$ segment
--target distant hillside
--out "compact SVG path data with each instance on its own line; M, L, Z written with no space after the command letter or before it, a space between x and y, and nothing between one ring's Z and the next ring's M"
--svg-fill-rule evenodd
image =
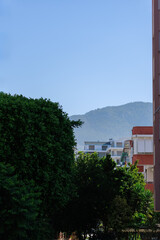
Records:
M71 120L76 120L81 119L84 123L82 127L78 129L75 129L75 134L77 141L78 149L82 149L84 141L95 141L93 140L105 141L111 138L117 139L122 138L131 137L131 131L134 126L153 126L152 119L152 103L138 102L134 102L119 106L106 107L99 109L93 110L83 115L76 115L70 116Z

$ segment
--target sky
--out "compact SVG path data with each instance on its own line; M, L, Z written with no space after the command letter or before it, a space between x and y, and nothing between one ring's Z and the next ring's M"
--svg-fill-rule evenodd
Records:
M152 17L151 0L69 0L0 0L0 91L12 94L21 94L27 97L36 98L44 97L54 102L58 102L69 115L83 114L91 110L108 106L115 106L124 104L130 102L139 101L152 102Z

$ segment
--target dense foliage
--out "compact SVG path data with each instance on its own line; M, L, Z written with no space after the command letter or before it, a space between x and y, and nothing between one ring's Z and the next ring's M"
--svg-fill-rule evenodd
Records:
M6 164L0 161L0 239L25 239L27 240L29 236L34 236L34 230L36 227L36 220L38 213L39 206L40 204L39 195L35 190L33 184L25 185L23 181L18 180L15 170L10 164Z
M11 181L17 186L17 181L22 182L22 189L30 186L39 196L40 205L37 211L37 216L35 220L35 224L29 223L33 227L35 226L39 228L33 239L48 239L52 238L53 233L57 231L59 227L56 222L57 213L65 206L73 193L72 188L73 190L71 179L71 169L74 162L74 149L75 143L73 131L73 127L78 126L82 123L79 122L71 121L58 104L45 99L29 99L22 96L12 96L0 92L0 161L11 165L6 165L6 166L14 167L16 176ZM10 192L10 186L8 190L11 200L15 194ZM19 214L15 212L15 219L19 217L19 221L21 221ZM0 232L4 232L3 225L0 225ZM3 178L3 172L1 168L0 177ZM3 188L1 188L0 196L4 193ZM10 239L17 239L15 236ZM9 171L10 167L5 171ZM21 192L16 194L22 194L22 190ZM25 190L24 192L24 199L25 197ZM1 204L1 210L3 207ZM24 215L26 210L24 210Z
M76 229L79 233L86 233L92 229L92 228L96 228L97 225L101 219L104 219L108 211L110 205L116 193L116 188L114 178L114 174L115 162L109 157L100 159L96 153L91 155L87 154L80 153L75 163L74 170L74 181L77 191L76 197L73 199L67 207L67 210L64 215L65 221L67 225L65 229L69 229L72 231ZM69 217L67 221L67 216Z
M153 208L153 200L152 193L148 190L145 189L145 184L143 175L138 172L137 163L131 166L116 168L116 165L109 155L100 159L97 154L86 154L80 153L76 161L74 168L74 179L77 190L77 196L68 204L67 209L63 218L67 224L66 229L71 231L76 230L80 238L85 238L87 233L94 233L96 230L105 233L112 229L118 235L122 230L130 228L136 229L149 227L156 228L159 214L155 214ZM65 216L69 216L68 220Z

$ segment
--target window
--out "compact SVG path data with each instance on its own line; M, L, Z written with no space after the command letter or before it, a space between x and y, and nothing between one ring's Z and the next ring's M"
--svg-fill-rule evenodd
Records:
M139 138L138 143L138 153L144 153L145 152L144 147L144 140L140 140Z
M107 146L102 146L102 150L106 150L107 148Z
M160 11L160 0L158 0L158 8Z
M153 154L153 140L151 139L146 139L145 142L145 153L151 154L152 152Z
M117 151L117 156L121 156L122 155L122 151Z
M117 147L122 147L122 142L117 142Z
M147 170L147 180L146 178L147 182L153 182L153 168L149 167Z
M95 150L95 146L93 145L89 145L89 150Z
M114 147L114 141L111 142L111 147Z

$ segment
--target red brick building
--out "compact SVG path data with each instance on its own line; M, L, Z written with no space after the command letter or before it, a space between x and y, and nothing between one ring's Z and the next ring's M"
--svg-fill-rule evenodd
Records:
M153 127L143 127L137 126L139 127L133 127L132 132L132 136L133 146L131 152L132 150L132 163L134 164L136 160L138 160L138 164L139 172L141 172L145 175L144 176L146 183L146 188L151 190L152 192L154 191L153 182Z

